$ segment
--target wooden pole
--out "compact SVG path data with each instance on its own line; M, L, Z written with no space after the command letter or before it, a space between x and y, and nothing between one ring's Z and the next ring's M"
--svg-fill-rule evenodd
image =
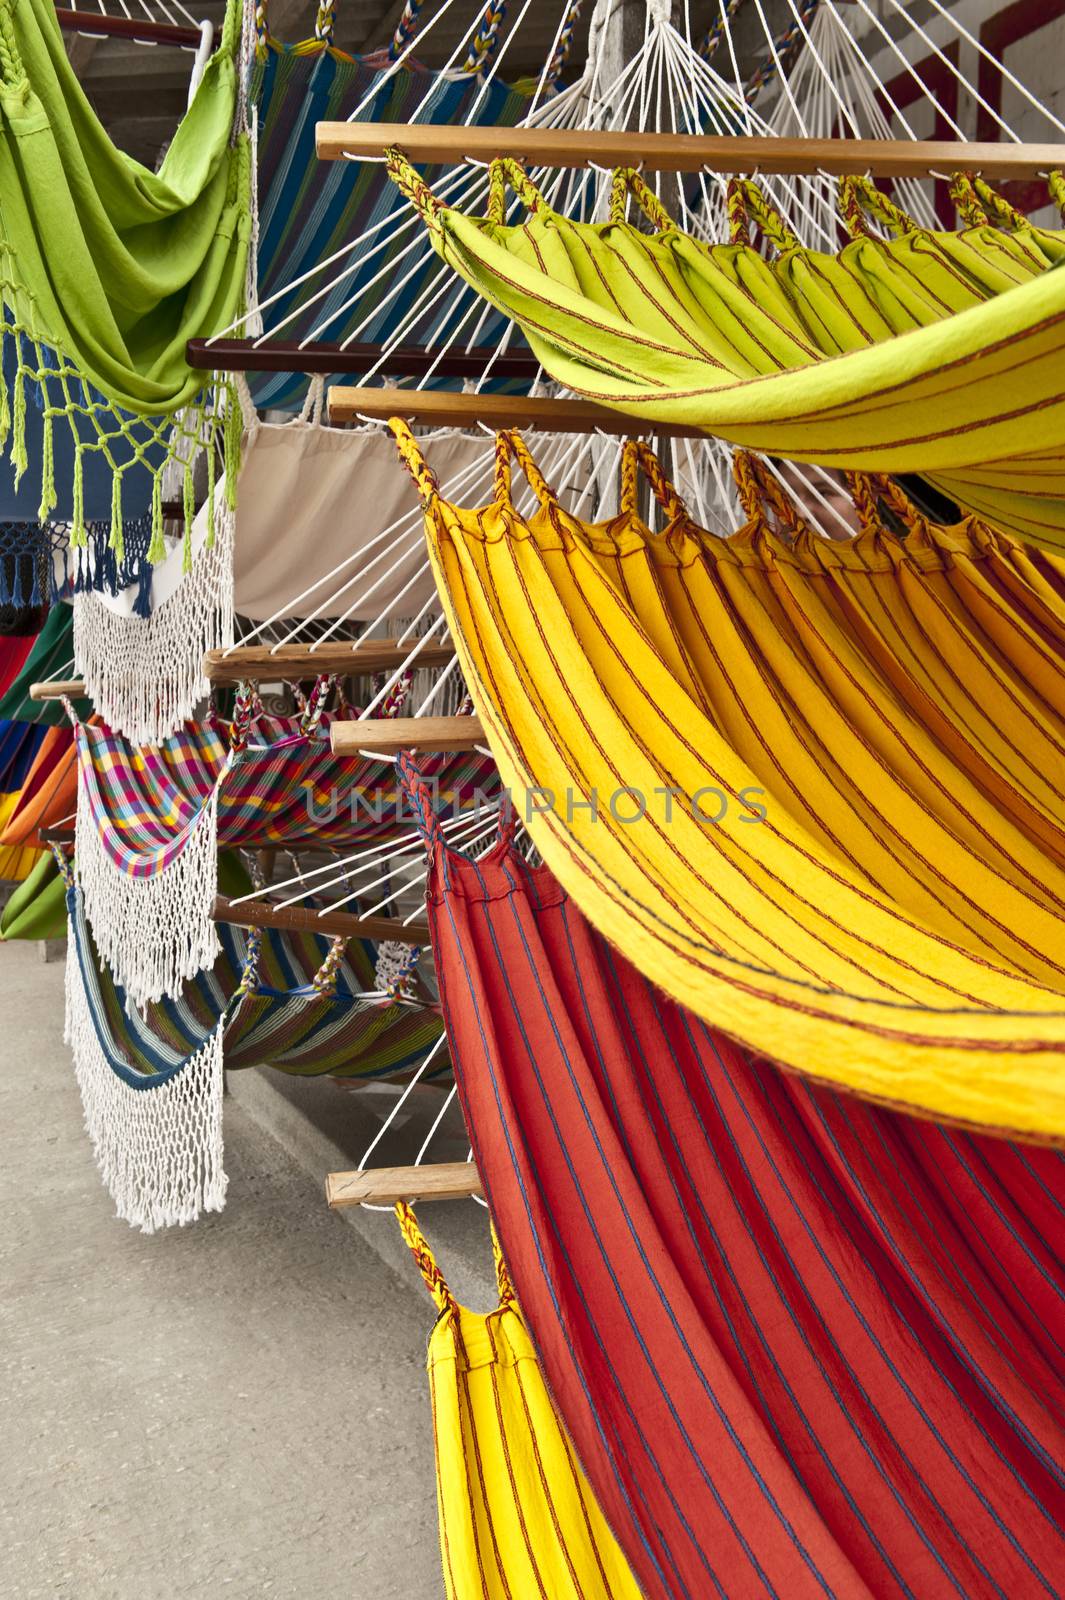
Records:
M706 440L706 430L637 418L578 399L477 394L383 388L352 388L337 386L329 391L329 415L332 422L352 421L362 416L385 420L397 416L435 427L475 428L480 421L492 429L518 428L524 431L541 430L554 433L580 433L601 432L620 437L647 435Z
M335 722L330 727L331 750L334 754L351 756L363 751L390 756L409 750L424 752L456 752L472 750L486 741L480 719L473 716L424 717L388 718Z
M415 656L416 638L400 646L390 639L331 641L319 645L245 646L210 651L203 657L203 674L213 684L233 684L243 681L265 682L301 680L334 673L340 675L389 672L401 667L411 658L412 666L432 668L448 665L455 657L452 644L428 643Z
M360 1172L336 1172L328 1174L326 1181L326 1200L331 1209L342 1209L367 1204L393 1205L401 1201L459 1200L483 1195L483 1186L476 1168L472 1161L415 1166L370 1169Z
M278 906L266 900L248 900L237 904L223 896L217 896L212 913L214 921L247 928L264 928L368 939L379 941L390 940L424 947L431 943L428 923L423 920L407 923L397 919L382 917L361 918L357 915L332 911L321 912L306 906Z
M981 142L788 138L641 133L636 144L630 132L555 128L503 128L421 123L320 122L316 129L317 153L324 160L378 157L395 145L416 165L456 165L467 159L482 162L509 155L537 168L580 168L591 164L612 167L640 164L645 170L693 173L708 170L727 175L761 173L804 176L873 174L885 177L921 177L962 167L994 180L1031 179L1065 165L1065 146L1058 144L1000 144Z
M452 378L480 378L491 361L493 378L533 381L539 372L539 364L531 354L521 350L497 356L489 347L444 354L422 345L400 345L390 348L379 344L355 343L346 346L324 341L310 341L305 344L269 339L260 342L252 339L198 339L186 343L186 361L195 370L321 374L362 374L381 363L381 370L398 377L421 377L430 373Z
M29 697L32 701L41 702L60 700L64 697L74 699L83 698L86 692L84 680L80 679L71 680L53 680L31 684L29 690Z

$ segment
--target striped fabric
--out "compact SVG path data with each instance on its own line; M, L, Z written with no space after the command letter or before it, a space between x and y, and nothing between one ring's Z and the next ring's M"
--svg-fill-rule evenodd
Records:
M410 821L400 817L401 793L390 763L333 757L329 745L327 716L314 736L302 736L298 719L263 717L253 725L252 744L229 760L227 724L189 724L161 745L137 748L107 728L80 723L77 732L80 778L92 821L112 864L130 878L150 878L164 871L183 854L217 793L217 836L220 847L251 848L381 841L397 836ZM499 785L491 759L475 754L437 757L427 771L437 785L437 803L442 811L487 794Z
M227 1069L267 1065L293 1075L384 1078L413 1069L440 1036L440 1016L424 1006L362 1001L358 995L375 987L373 946L353 940L338 968L333 992L324 992L312 983L330 952L331 940L317 935L263 930L255 961L257 980L249 991L242 988L252 954L251 938L245 930L219 925L222 952L213 970L187 984L181 996L134 1009L97 954L76 888L67 892L67 911L98 1042L113 1071L125 1082L143 1088L165 1083L181 1072L224 1018L224 1058ZM446 1056L439 1056L429 1077L450 1072Z
M448 505L428 479L408 430L395 429L426 494L429 549L462 669L495 755L543 857L595 926L674 999L768 1058L883 1102L1038 1138L1065 1139L1065 813L1061 777L1065 734L1065 568L976 525L896 537L880 525L846 548L801 530L775 537L764 512L730 542L700 531L661 480L670 527L657 537L636 516L631 477L620 517L589 528L562 509L517 438L501 440L495 502L477 512ZM510 500L508 451L517 451L542 505L524 520Z
M959 1133L835 1094L756 1060L664 997L594 930L544 866L533 868L506 844L474 863L435 845L429 907L447 1031L474 1152L514 1286L552 1394L591 1484L646 1594L658 1600L905 1596L918 1600L985 1600L1059 1594L1065 1563L1065 1371L1061 1338L1065 1269L1058 1247L1065 1196L1062 1154Z
M50 727L44 730L44 738L19 792L17 800L0 833L0 846L35 844L39 829L56 825L73 817L77 800L77 762L73 730L68 727Z
M379 229L366 244L366 262L351 273L334 271L330 292L311 303L329 280L321 272L284 294L265 314L267 325L286 340L305 339L320 322L329 322L318 337L339 342L366 320L360 339L384 343L440 268L430 250L399 258L414 236L408 227L379 252L374 249L407 220L404 206L378 163L320 162L315 151L315 124L321 120L345 120L378 85L359 120L513 125L529 106L526 92L467 73L448 76L432 73L410 61L385 81L389 61L383 53L352 59L322 41L288 47L270 39L252 71L251 98L258 111L259 254L258 289L261 301L285 287L372 227ZM480 321L476 294L463 291L430 308L405 337L430 344L446 319L452 329L470 310L469 331ZM249 374L253 397L259 408L295 409L306 394L306 378L289 374ZM478 343L489 347L506 327L504 318L490 317L478 333ZM400 275L404 280L403 292L381 305ZM438 180L450 169L435 169Z
M67 713L59 701L36 702L29 698L30 685L52 678L71 678L74 674L73 612L69 605L62 603L52 607L27 656L0 700L0 717L53 726L67 723ZM74 703L79 715L87 717L92 709L90 701L84 699Z
M400 1224L440 1314L429 1340L428 1365L436 1454L440 1536L446 1600L637 1600L639 1589L593 1495L552 1402L506 1272L497 1258L500 1306L488 1314L474 1313L455 1300L408 1205L397 1206Z
M830 466L930 474L951 497L1007 529L1061 548L1065 543L1065 398L1060 379L1065 342L1065 272L1046 269L1061 255L1062 236L1030 228L977 227L953 236L911 229L893 241L861 234L835 256L804 249L786 236L772 261L742 242L709 246L679 231L634 173L618 175L613 220L603 225L571 221L551 210L514 161L495 164L489 216L472 219L442 204L397 151L390 170L424 217L434 247L465 281L517 322L546 371L567 388L650 422L665 421L701 428L750 449ZM887 198L852 186L846 213L894 214ZM624 221L625 187L634 191L656 233ZM504 226L503 201L508 182L527 205L525 220Z

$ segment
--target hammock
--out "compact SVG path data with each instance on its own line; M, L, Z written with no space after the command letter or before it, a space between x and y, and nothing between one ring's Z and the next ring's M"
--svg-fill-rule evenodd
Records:
M28 654L0 700L0 718L7 718L21 722L53 726L67 722L66 712L60 701L33 701L28 693L33 684L49 679L70 677L74 662L73 619L70 607L61 603L51 609ZM92 708L87 699L76 701L75 707L81 715L88 715Z
M50 940L64 937L67 929L65 886L51 852L39 852L33 868L21 879L0 913L0 940Z
M337 758L329 752L328 719L306 733L300 719L263 717L237 731L237 749L233 750L234 726L190 724L160 746L135 749L109 729L81 724L77 730L79 767L77 871L87 915L102 956L136 1006L175 993L182 982L212 965L219 949L212 919L218 849L344 845L396 840L409 826L392 766L386 761ZM491 759L474 754L437 758L429 769L437 785L441 811L492 793L498 782ZM256 742L243 744L250 731Z
M462 670L495 756L544 859L596 926L673 998L776 1062L894 1105L1037 1137L1063 1138L1062 809L1052 770L1038 787L1040 754L1063 743L1061 564L971 525L918 552L877 530L852 547L774 546L756 522L729 547L697 530L662 482L671 527L658 539L636 518L632 455L621 517L589 528L562 510L516 436L501 438L495 504L464 512L442 501L407 428L395 423L401 446L427 497L426 535ZM509 451L518 453L543 508L527 522L512 509ZM959 665L987 706L982 725L952 673Z
M88 1128L101 1173L121 1217L148 1233L161 1226L192 1221L202 1212L221 1209L227 1184L222 1165L222 1070L266 1064L302 1076L384 1077L405 1070L441 1037L440 1018L422 1006L361 999L375 984L371 949L354 944L345 957L342 943L311 935L253 934L221 925L221 952L212 972L201 974L179 997L136 1012L95 952L79 894L73 886L67 894L71 948L67 971L67 1027Z
M257 44L249 97L257 112L257 165L259 198L258 293L261 301L292 285L271 307L271 322L289 341L321 336L341 342L357 327L360 339L382 343L417 299L435 264L427 253L420 275L403 262L404 294L377 311L409 241L399 236L351 273L342 273L328 295L317 298L319 283L297 281L352 239L372 231L375 245L394 235L404 211L380 164L324 163L315 154L315 124L321 120L346 120L357 110L359 119L512 126L529 106L528 88L508 86L475 72L432 73L410 58L397 71L384 51L353 58L333 45L333 7L323 10L324 30L316 40L284 45L269 35L267 6L256 9ZM297 409L306 393L307 378L296 374L252 374L249 379L255 404L260 408ZM455 318L454 294L443 309L429 310L407 338L430 344L443 317ZM504 333L504 319L494 317L479 333L488 347Z
M113 482L111 521L116 549L122 551L123 481L132 462L148 470L153 480L153 557L162 553L161 460L178 463L190 496L194 459L224 434L232 463L236 445L232 427L224 430L208 384L185 363L187 339L208 336L230 321L242 301L251 217L249 141L236 127L240 0L229 0L221 40L157 175L113 148L70 67L50 0L3 0L3 138L0 142L0 196L3 212L0 264L5 310L2 339L17 355L13 407L0 412L0 428L12 434L12 459L19 474L26 468L26 382L38 387L44 405L40 513L43 520L56 504L54 435L57 427L78 435L73 464L71 544L84 540L84 459L94 451L109 464Z
M436 1456L440 1538L447 1600L507 1600L536 1595L556 1600L638 1600L638 1588L594 1498L553 1404L501 1258L496 1252L499 1308L483 1316L456 1302L408 1205L396 1207L401 1227L440 1314L429 1339L428 1364Z
M705 245L679 231L634 172L616 176L612 219L607 225L572 222L549 208L515 162L495 162L489 217L470 219L440 203L398 151L391 153L390 170L425 219L434 246L455 271L519 324L548 373L569 389L642 418L696 426L752 449L836 467L928 473L950 497L986 515L998 526L1056 545L1065 544L1065 403L1058 392L1065 314L1065 272L1050 270L1036 229L1021 236L997 229L969 229L959 236L917 230L891 242L861 236L836 256L798 249L786 236L776 264L742 244ZM845 216L868 205L890 216L890 201L853 183L845 192ZM632 189L657 232L651 236L623 220L625 192ZM502 224L505 184L516 187L529 212L519 225Z
M0 833L0 846L36 844L39 830L68 822L75 814L77 802L77 757L73 729L59 726L48 728L16 801Z
M1060 1311L1065 1275L1053 1247L1065 1198L1062 1155L965 1134L889 1112L774 1071L668 1000L595 931L545 867L532 867L506 841L474 863L435 840L428 905L448 1039L478 1171L547 1383L594 1491L648 1597L914 1595L922 1597L1053 1594L1065 1559Z

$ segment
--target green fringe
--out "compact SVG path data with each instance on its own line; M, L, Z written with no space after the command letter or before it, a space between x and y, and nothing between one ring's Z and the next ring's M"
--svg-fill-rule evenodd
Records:
M152 533L146 559L153 565L161 561L166 555L162 501L162 493L161 472L156 472L153 481L151 517L152 515Z
M108 542L109 548L116 552L117 561L121 562L124 558L124 530L122 516L122 474L118 471L112 471L111 528Z
M50 410L45 410L43 424L41 494L37 517L42 523L46 521L57 502L54 473L53 417Z

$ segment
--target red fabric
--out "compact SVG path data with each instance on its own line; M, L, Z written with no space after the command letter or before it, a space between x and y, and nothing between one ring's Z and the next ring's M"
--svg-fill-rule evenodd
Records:
M36 635L0 635L0 696L6 693L26 660L35 642Z
M596 1492L647 1594L656 1597L912 1596L916 1599L1052 1596L1065 1575L1063 1386L1065 1166L1059 1153L966 1135L815 1088L752 1059L660 995L591 929L551 877L505 846L474 864L437 845L430 880L430 914L447 1031L475 1154L506 1258L553 1393Z

